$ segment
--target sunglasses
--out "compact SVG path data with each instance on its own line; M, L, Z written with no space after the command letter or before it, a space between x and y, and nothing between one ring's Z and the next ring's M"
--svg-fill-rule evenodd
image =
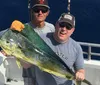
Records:
M45 7L35 7L32 9L35 13L39 13L41 10L42 13L46 13L49 9Z
M71 24L64 22L60 22L59 25L61 28L66 27L66 29L71 30L73 28Z

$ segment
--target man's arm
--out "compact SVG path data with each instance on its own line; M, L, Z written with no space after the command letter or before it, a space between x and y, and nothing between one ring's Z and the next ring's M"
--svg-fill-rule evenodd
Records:
M75 76L76 80L84 80L85 79L85 75L84 62L83 52L81 47L78 43L77 48L77 56L76 54L77 58L77 60L76 58L74 69L75 67Z

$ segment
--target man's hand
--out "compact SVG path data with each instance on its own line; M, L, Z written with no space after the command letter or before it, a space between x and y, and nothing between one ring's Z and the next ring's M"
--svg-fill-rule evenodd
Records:
M24 24L17 20L14 20L11 25L10 29L15 30L20 32L21 31L24 29Z
M0 52L5 56L7 56L6 51L5 53L2 49Z
M4 50L0 50L0 51L4 56L8 57L12 57L12 56L7 54Z
M80 69L82 70L78 70L75 75L75 79L78 81L83 81L85 78L85 73L84 69Z

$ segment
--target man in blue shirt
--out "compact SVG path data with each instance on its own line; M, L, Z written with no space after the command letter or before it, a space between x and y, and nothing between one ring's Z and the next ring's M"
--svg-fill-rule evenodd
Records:
M85 76L84 65L83 53L80 45L74 40L70 37L73 33L75 29L75 17L73 15L65 13L63 13L60 17L56 23L55 28L55 32L53 33L47 33L45 36L44 34L41 36L44 41L48 44L57 55L59 55L60 58L65 62L68 67L74 71L75 71L75 79L81 81L79 80L84 80ZM35 85L74 85L73 81L71 80L67 80L67 79L52 75L42 71L37 67L35 69L35 79L37 84Z

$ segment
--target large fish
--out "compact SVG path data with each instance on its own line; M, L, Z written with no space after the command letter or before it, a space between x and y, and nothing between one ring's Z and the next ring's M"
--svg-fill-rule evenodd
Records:
M26 30L24 30L21 32L14 31L9 29L1 36L0 41L0 46L8 55L12 55L16 57L18 59L20 59L35 65L39 67L40 69L44 71L52 74L58 76L69 79L69 80L73 80L74 78L74 72L68 68L68 66L62 61L58 55L57 56L53 50L52 52L52 50L39 36L29 25L25 25ZM85 79L82 82L83 82L89 85L93 85L90 82ZM76 81L76 85L81 85L81 82L80 82Z

